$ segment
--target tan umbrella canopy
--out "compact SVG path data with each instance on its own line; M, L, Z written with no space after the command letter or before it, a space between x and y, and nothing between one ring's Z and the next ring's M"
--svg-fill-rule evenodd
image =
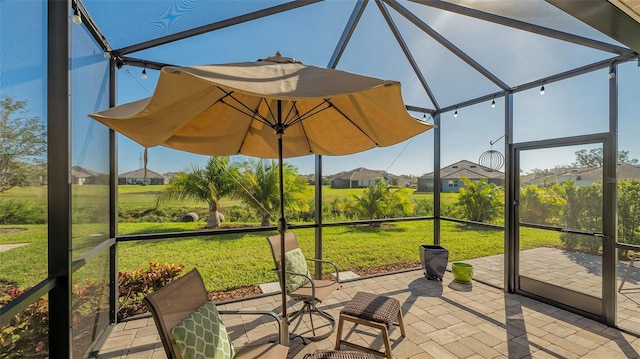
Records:
M405 110L399 82L378 79L337 70L305 65L295 62L258 61L254 62L187 67L164 67L152 97L115 107L90 116L147 148L159 145L185 151L206 155L226 155L241 154L264 158L278 158L277 141L279 131L282 135L284 158L313 154L328 155L346 155L377 147L393 145L431 128L428 124L415 119Z
M416 119L407 112L402 99L400 83L336 70L306 65L278 54L273 57L253 62L186 67L163 67L157 85L152 97L112 108L89 116L145 147L162 146L204 155L228 155L241 154L263 158L278 158L280 174L280 216L278 227L283 240L286 229L283 200L282 158L313 154L326 155L346 155L373 148L393 145L430 129L434 126ZM283 325L286 329L286 294L282 292ZM280 281L285 279L283 264ZM284 239L280 253L284 257Z

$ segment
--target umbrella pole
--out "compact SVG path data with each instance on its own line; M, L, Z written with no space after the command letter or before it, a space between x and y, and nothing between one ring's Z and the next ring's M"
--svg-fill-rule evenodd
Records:
M280 194L279 199L280 213L280 217L278 220L278 230L280 234L280 258L281 274L280 276L282 292L282 311L281 326L280 341L282 345L289 346L289 331L288 326L287 299L285 285L286 268L285 267L285 244L286 222L284 212L284 184L283 161L283 147L282 143L283 127L281 121L282 115L281 100L277 100L277 111L278 121L276 129L278 137L278 152L279 182L279 188Z

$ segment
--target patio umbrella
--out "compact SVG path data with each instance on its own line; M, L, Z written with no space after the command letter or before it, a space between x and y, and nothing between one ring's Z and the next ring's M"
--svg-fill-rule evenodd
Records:
M163 146L199 154L216 156L241 154L263 158L279 158L280 215L278 229L283 239L287 227L284 217L283 158L313 154L324 155L346 155L377 147L393 145L434 127L409 115L402 100L400 83L337 70L305 65L291 58L277 55L253 62L185 67L163 67L156 88L151 97L112 108L89 116L145 147ZM282 315L285 328L287 319L286 294L282 292ZM279 281L285 281L284 264ZM281 258L284 258L284 241L282 239Z

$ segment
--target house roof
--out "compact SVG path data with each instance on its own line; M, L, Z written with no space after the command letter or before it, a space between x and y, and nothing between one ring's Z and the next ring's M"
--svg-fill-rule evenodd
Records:
M491 179L495 179L504 178L504 172L489 169L479 164L466 160L462 160L445 167L440 170L440 175L442 179L449 179L467 177L465 178L476 179L484 178ZM420 177L421 178L434 178L434 172L430 172Z
M625 163L620 163L617 167L617 175L618 179L627 179L640 178L640 166L633 165Z
M361 167L360 167L353 170L339 173L334 176L333 180L339 179L358 180L360 181L373 180L380 177L387 178L394 178L398 176L389 173L383 170L373 170Z
M640 177L640 167L629 164L624 163L620 163L617 167L616 172L616 177L620 180L638 178ZM587 170L580 173L579 179L585 181L589 181L598 182L603 180L603 170L600 166L599 168L591 168Z
M118 176L120 178L145 178L144 169L145 168L141 168L136 170L128 172L123 173ZM166 177L158 173L148 169L146 171L146 178L158 178L165 179Z
M176 178L179 172L165 172L167 173L163 173L162 176L166 178Z
M521 183L530 183L534 182L543 183L548 183L559 182L559 177L581 177L583 173L593 170L593 168L585 167L556 167L558 168L547 169L537 172L531 173L521 176ZM601 173L600 178L601 180Z
M80 178L86 178L99 176L100 174L94 171L78 166L73 166L71 169L71 174L73 177Z
M550 183L554 182L558 182L559 177L574 177L579 180L586 181L598 182L603 180L603 169L600 167L584 167L580 168L556 168L543 172L527 174L521 177L521 183L542 182ZM640 177L640 166L637 166L625 163L619 163L617 167L616 179L631 179Z

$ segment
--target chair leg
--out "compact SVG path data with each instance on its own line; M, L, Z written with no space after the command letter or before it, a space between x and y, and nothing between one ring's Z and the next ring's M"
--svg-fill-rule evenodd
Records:
M309 313L311 323L312 335L311 337L302 337L301 335L291 334L295 337L300 337L307 340L313 341L317 341L322 340L330 336L334 332L335 328L335 319L329 314L319 309L312 304L314 303L304 302L303 307L299 310L292 313L288 320L289 324L293 323L297 319L295 326L291 329L291 333L296 332L306 313ZM313 314L323 317L327 321L331 328L327 331L329 332L320 335L316 335L315 329L315 325L313 319Z
M391 350L391 342L388 329L386 324L372 321L348 315L341 314L338 323L336 342L334 350L339 350L342 345L370 353L390 359L393 359L393 354ZM353 323L353 328L358 325L362 324L371 328L378 329L382 332L382 337L385 350L381 351L368 347L362 346L358 344L352 343L346 340L342 340L343 323L345 320ZM401 332L403 332L401 328Z
M629 258L630 261L625 274L623 278L619 287L618 292L621 292L622 288L628 277L635 262L636 258L636 254L634 251Z
M288 319L290 324L292 322L301 315L306 312L306 305L302 305L304 306L300 309L290 314L289 318Z
M402 310L401 308L398 312L398 326L400 327L401 335L402 337L406 337L405 332L404 324L403 319Z
M305 313L307 312L311 312L309 304L305 302L303 305L303 307L299 310L293 313L292 314L289 318L289 324L290 324L297 319L298 319L296 323L296 324L292 330L292 332L295 332L301 323Z
M327 333L320 335L316 336L315 333L312 338L307 338L312 341L317 341L322 340L328 337L334 332L335 328L335 319L331 315L326 312L323 311L316 308L312 310L312 311L318 315L326 319L331 327L329 331Z
M342 331L343 327L344 319L341 315L339 318L337 331L336 342L334 349L337 350L339 350L341 345Z
M385 349L386 357L389 359L393 359L393 355L392 354L390 340L389 336L389 332L386 326L382 326L382 332Z
M316 336L315 331L314 325L313 323L313 319L312 310L309 310L309 317L312 331L312 335L315 337ZM315 309L314 307L313 309Z

